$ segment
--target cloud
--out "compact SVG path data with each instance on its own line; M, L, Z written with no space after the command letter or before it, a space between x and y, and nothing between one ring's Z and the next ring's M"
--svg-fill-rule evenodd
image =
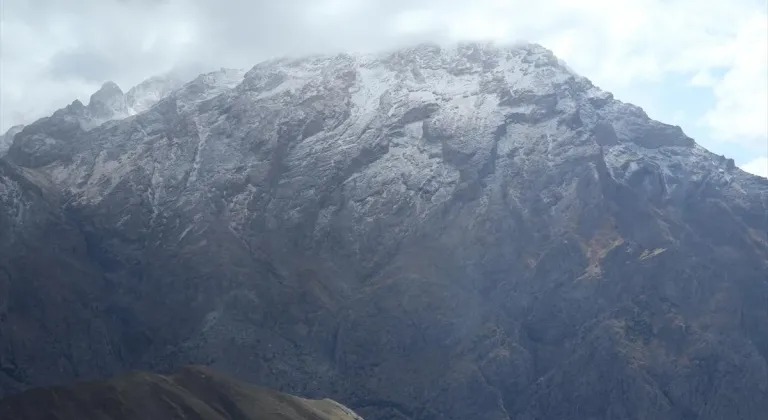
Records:
M755 159L741 166L741 170L742 169L747 172L767 178L768 178L768 156L764 156Z
M0 130L39 117L78 98L85 100L103 81L113 80L125 89L150 76L181 65L201 65L208 68L251 66L261 60L275 56L348 50L370 51L423 41L452 42L463 40L534 41L551 49L571 66L620 98L651 109L651 116L678 124L705 137L697 139L727 156L737 152L748 158L762 152L768 138L767 108L768 18L763 0L580 0L540 0L533 2L518 0L334 0L98 0L21 0L4 2L0 38ZM680 99L667 96L661 88L651 92L646 86L670 86L672 80L677 94L687 85L708 92L708 108L697 112L665 109L661 104Z
M768 136L768 21L765 16L756 16L751 20L746 22L737 35L732 47L733 54L728 70L721 79L713 82L712 87L717 100L716 106L705 115L705 120L715 132L718 138L727 141L754 143L756 148L765 147ZM763 46L756 50L755 46Z
M77 99L86 100L104 81L113 80L125 87L135 84L151 75L169 70L177 62L183 61L191 46L179 41L178 31L187 21L183 2L73 0L65 2L53 0L26 0L1 3L0 28L0 131L18 123L27 123ZM145 40L155 37L157 42L147 44Z

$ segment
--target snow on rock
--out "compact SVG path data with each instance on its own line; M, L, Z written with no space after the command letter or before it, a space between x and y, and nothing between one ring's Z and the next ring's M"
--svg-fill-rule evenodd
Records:
M87 108L73 104L73 113L89 131L80 134L60 154L41 161L52 178L90 202L99 202L125 183L144 189L154 210L215 191L239 190L226 200L240 209L266 192L303 187L302 196L311 201L321 184L338 175L339 168L363 158L366 167L347 181L349 186L402 182L407 191L427 188L432 205L441 201L445 192L495 172L532 174L578 159L603 160L613 177L624 182L641 176L632 174L652 167L677 195L687 184L683 179L719 178L725 187L738 189L747 175L696 145L679 128L651 120L640 108L617 100L568 68L549 51L533 43L501 48L490 44L463 44L449 49L427 44L379 54L341 54L279 59L259 63L249 70L224 69L204 74L184 84L168 76L148 79L123 95L118 86L107 82L92 98ZM311 172L316 179L304 185L304 174ZM107 117L119 120L95 128ZM276 170L272 161L283 161Z
M233 88L242 82L245 72L244 70L223 68L218 71L202 74L173 93L172 97L177 100L180 111L185 111L196 104L219 95Z
M140 83L129 90L126 94L126 101L133 114L141 113L149 109L158 102L183 86L186 81L173 74L165 74L167 75L155 76L150 78Z
M448 407L434 418L508 417L498 391L542 397L529 407L554 407L554 411L519 413L526 418L547 418L570 407L567 397L584 384L567 371L552 370L536 380L537 355L545 354L544 364L570 366L584 353L567 354L575 342L618 355L610 366L587 366L585 372L597 371L595 401L621 379L635 359L622 357L626 345L644 345L629 322L670 319L701 313L685 325L703 326L655 336L645 354L659 373L677 365L686 374L672 380L695 381L676 349L709 346L705 355L733 354L733 347L718 347L707 339L710 329L727 344L734 325L767 325L760 312L765 286L762 282L768 248L764 232L768 181L735 168L732 161L706 151L676 127L651 120L640 108L618 101L573 72L542 47L530 44L507 47L468 43L450 48L424 45L378 54L323 55L261 62L246 72L226 69L202 75L171 92L162 81L150 82L126 98L111 84L91 101L118 115L128 107L138 113L83 130L80 121L92 111L79 102L21 130L8 154L8 160L50 177L67 195L68 212L93 225L94 246L110 275L128 288L124 297L137 300L141 330L153 331L145 355L172 355L168 362L215 359L232 347L231 369L281 381L282 386L337 386L341 377L349 379L349 395L370 395L372 401L403 401L411 413L426 405ZM758 329L735 336L741 366L730 370L739 381L760 360L758 350L745 348ZM764 375L744 382L743 389L758 390L743 401L765 401ZM16 185L1 179L0 199L19 204ZM420 384L401 395L401 377L416 368ZM393 351L421 357L416 364L391 364ZM632 395L651 395L655 407L661 391L645 394L647 381L635 382ZM447 382L460 384L435 398L429 384ZM722 396L718 407L735 407L732 414L747 405ZM370 386L370 360L375 360L381 380ZM609 406L584 408L581 418L618 407ZM467 412L456 412L456 398L469 401ZM275 360L282 365L276 374L262 368ZM562 359L550 359L554 347L563 348ZM280 349L278 360L258 349ZM663 413L652 418L674 418L678 408ZM709 389L692 399L707 402ZM476 411L488 403L497 411Z
M81 125L84 130L90 130L108 121L125 118L132 115L132 111L128 106L125 95L118 85L113 82L105 82L98 91L91 95L89 103L85 109L85 113L80 118Z

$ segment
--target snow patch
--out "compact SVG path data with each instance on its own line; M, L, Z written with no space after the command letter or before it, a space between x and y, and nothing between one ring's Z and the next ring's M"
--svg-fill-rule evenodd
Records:
M384 68L370 68L360 67L358 70L358 82L352 94L352 105L359 111L372 111L377 109L382 95L390 88L391 76Z
M196 182L201 164L201 157L207 140L210 135L210 130L205 125L200 123L200 118L194 118L194 122L197 132L197 143L194 157L188 180L188 184L192 184Z

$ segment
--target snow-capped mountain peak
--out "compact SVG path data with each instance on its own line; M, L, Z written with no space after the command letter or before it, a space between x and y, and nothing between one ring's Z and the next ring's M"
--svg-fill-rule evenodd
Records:
M171 73L163 75L150 77L132 88L127 92L126 97L127 103L133 113L140 113L145 111L164 98L183 86L187 81Z
M111 81L103 84L101 88L91 95L87 108L89 116L92 120L90 125L94 124L98 125L108 120L124 118L132 114L127 104L125 95L117 84Z
M446 419L562 418L630 418L639 411L645 418L758 418L768 411L768 312L766 219L768 180L744 173L726 158L709 153L675 126L651 120L641 108L621 102L575 73L540 45L467 44L448 47L422 45L379 54L343 54L269 60L244 72L226 69L202 75L169 93L159 78L127 94L142 112L83 131L80 123L90 112L78 102L25 128L15 139L6 161L64 191L66 211L60 217L78 225L55 236L51 256L74 250L89 262L105 293L78 292L71 301L99 310L112 322L120 308L118 330L85 328L85 343L106 343L99 354L90 346L28 345L35 353L0 350L1 359L46 360L47 372L62 372L61 360L71 361L73 373L118 358L118 363L217 363L256 381L314 393L327 388L366 407L375 419L416 416ZM89 270L68 261L42 273L57 286L69 266L78 282ZM30 261L18 274L41 265L10 248L0 249L0 267ZM61 330L58 314L69 314L70 304L38 329L42 338ZM56 223L28 223L37 230L33 243L46 243ZM94 101L121 106L120 92L108 85ZM62 300L58 296L16 307L31 314ZM19 185L1 180L6 196L17 202ZM92 325L71 317L72 326ZM80 229L86 238L71 242ZM28 341L27 328L16 336Z
M222 69L201 75L183 85L179 79L168 75L150 78L123 94L115 83L107 83L93 95L87 109L71 106L86 131L108 120L140 114L139 125L152 128L137 132L133 122L123 121L117 133L102 130L63 147L68 156L84 158L82 167L63 161L48 168L54 178L93 199L100 199L138 164L146 166L157 157L142 154L145 146L164 131L158 128L178 118L174 125L195 128L180 133L185 149L160 151L157 144L152 146L171 174L155 171L157 177L186 180L186 191L204 191L213 180L200 175L209 172L229 179L225 168L252 164L242 143L227 136L212 142L208 141L224 129L262 133L266 137L275 127L259 128L265 115L275 114L289 120L317 113L306 125L304 136L316 137L318 149L328 147L323 138L334 138L338 148L356 149L364 146L351 133L369 126L403 125L404 135L414 137L414 141L391 140L403 148L403 157L437 153L430 144L438 141L457 153L476 157L525 149L531 157L518 162L521 167L555 162L581 155L598 157L617 178L628 179L644 166L629 164L638 160L652 160L670 184L684 183L684 178L704 179L712 173L739 192L740 172L699 147L678 127L651 120L640 107L620 102L568 68L547 49L534 43L512 46L472 43L447 47L425 44L383 53L323 55L265 61L248 70ZM422 170L401 162L403 170L409 172ZM100 176L110 173L111 182L103 183ZM55 142L49 138L42 147L50 149ZM499 131L508 134L494 140ZM92 155L103 153L94 163ZM153 112L153 105L166 104Z

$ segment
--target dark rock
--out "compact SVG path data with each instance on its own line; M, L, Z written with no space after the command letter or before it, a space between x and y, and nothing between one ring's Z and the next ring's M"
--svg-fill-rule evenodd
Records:
M221 75L199 78L137 116L64 135L69 126L53 117L25 127L8 156L22 171L62 195L61 201L35 201L25 212L39 227L0 230L3 241L28 241L45 264L0 255L14 280L22 270L38 270L13 283L23 297L5 315L40 363L20 358L18 350L1 349L3 392L129 368L161 369L201 362L246 379L304 396L332 396L371 418L498 419L761 419L768 410L768 284L768 238L765 233L767 183L740 171L725 173L720 162L675 127L653 121L638 107L619 102L576 75L543 48L531 45L508 48L471 45L455 48L421 46L379 56L321 56L261 63L249 71L240 85ZM121 331L105 341L81 317ZM95 348L53 346L71 335ZM66 269L71 258L93 275L76 275ZM32 132L55 140L41 147ZM77 289L84 294L60 300ZM39 280L61 278L53 286Z

